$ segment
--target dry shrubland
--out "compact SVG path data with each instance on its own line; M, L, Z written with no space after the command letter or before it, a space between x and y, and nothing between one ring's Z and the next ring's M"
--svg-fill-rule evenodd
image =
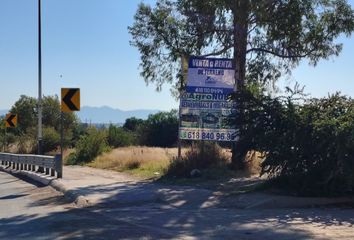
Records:
M166 174L171 175L181 171L183 176L188 176L191 169L202 167L202 165L193 163L200 162L210 162L206 167L210 166L217 167L223 167L225 168L231 159L231 151L228 149L224 149L217 147L213 152L209 145L205 147L205 155L201 158L198 148L195 146L191 148L182 148L182 158L177 160L178 148L164 148L152 147L132 146L130 147L124 147L113 149L112 151L104 153L94 159L95 160L87 164L88 166L102 169L106 169L124 172L129 172L144 178L159 177ZM247 161L250 174L257 174L260 170L260 154L256 152L253 152L248 154Z
M110 152L103 154L99 156L92 162L87 165L89 166L104 169L109 169L119 171L132 171L137 174L146 177L158 176L164 173L164 172L168 167L172 159L177 156L178 148L168 148L146 147L142 147L136 146L134 147L124 147L115 149Z

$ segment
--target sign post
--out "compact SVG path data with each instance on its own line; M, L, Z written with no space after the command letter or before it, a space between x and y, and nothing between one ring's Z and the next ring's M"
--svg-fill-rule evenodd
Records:
M182 94L184 81L186 81L188 72L188 60L185 55L181 55L181 79L179 92L181 97ZM181 154L182 142L180 134L180 131L178 131L178 160L181 160ZM179 106L178 119L178 125L180 128L181 124L181 106Z
M80 89L78 88L62 88L61 91L61 111L63 112L67 112L80 111Z
M17 126L17 115L15 114L9 113L7 114L6 115L5 120L5 124L6 128L16 128Z
M5 152L7 144L7 128L16 128L17 126L17 115L15 114L9 113L7 114L6 115L4 120L5 122L4 135L3 152Z
M64 112L68 113L76 111L80 111L80 89L78 88L62 88L61 91L61 142L60 146L61 152L61 164L63 164L63 152L64 132Z

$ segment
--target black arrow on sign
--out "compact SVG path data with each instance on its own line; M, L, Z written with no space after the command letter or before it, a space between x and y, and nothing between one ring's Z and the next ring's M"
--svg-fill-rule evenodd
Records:
M63 101L68 107L71 111L77 111L79 110L75 104L71 101L72 97L75 95L78 90L79 89L69 89L69 90L65 96L64 95Z
M6 121L7 121L7 122L10 127L15 127L15 124L11 121L17 116L13 114L9 116Z

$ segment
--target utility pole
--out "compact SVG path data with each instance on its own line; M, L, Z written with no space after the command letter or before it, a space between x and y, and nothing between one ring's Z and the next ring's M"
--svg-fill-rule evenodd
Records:
M38 112L38 154L41 155L43 154L42 141L43 141L42 130L42 63L41 42L41 0L38 0L38 100L37 104L38 104L37 108Z

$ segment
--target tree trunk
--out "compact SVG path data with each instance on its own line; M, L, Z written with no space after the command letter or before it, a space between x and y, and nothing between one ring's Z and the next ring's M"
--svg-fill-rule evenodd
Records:
M233 14L234 36L234 53L235 75L235 91L242 92L245 86L246 66L247 36L248 38L248 26L249 0L235 0L232 12ZM232 162L233 168L238 169L245 169L245 156L247 151L242 145L242 140L243 132L242 126L239 126L239 140L233 144L232 155ZM242 115L243 109L243 105L242 101L237 103L237 105Z

